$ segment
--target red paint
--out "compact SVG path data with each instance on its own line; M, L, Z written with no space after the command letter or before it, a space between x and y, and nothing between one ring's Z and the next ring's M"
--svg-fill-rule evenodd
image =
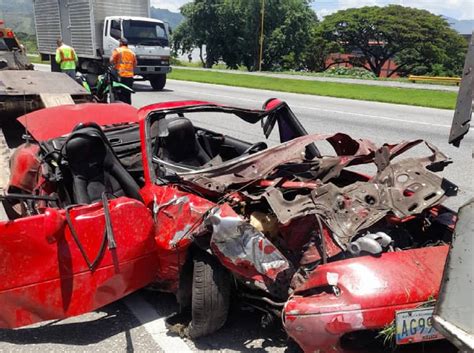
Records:
M394 319L396 310L416 307L438 293L444 266L449 246L439 246L387 253L379 257L367 256L333 262L318 267L304 284L295 290L295 294L288 301L284 310L285 328L288 333L305 351L342 352L339 341L343 334L354 331L370 329L381 329ZM339 296L333 294L328 286L328 274L333 277L337 274L337 286L341 292ZM321 287L320 294L314 291Z
M102 126L108 125L138 122L137 109L127 104L121 103L105 104L89 103L74 105L66 105L38 110L18 118L21 124L26 127L31 135L38 141L44 141L62 136L71 133L72 129L80 123L94 122Z
M24 144L14 151L11 160L11 170L9 186L31 193L35 189L39 182L40 161L38 158L39 146L35 144Z
M1 278L0 285L0 300L2 307L0 314L0 328L19 327L40 321L68 317L91 311L116 300L150 283L154 278L153 268L157 267L153 234L154 226L150 213L137 201L124 198L119 198L109 202L113 227L117 248L113 250L106 249L95 271L89 270L64 220L64 210L58 211L60 216L47 212L41 215L22 218L14 221L0 223L1 236L0 257ZM99 251L105 225L103 210L100 203L71 209L71 219L89 258L94 258Z

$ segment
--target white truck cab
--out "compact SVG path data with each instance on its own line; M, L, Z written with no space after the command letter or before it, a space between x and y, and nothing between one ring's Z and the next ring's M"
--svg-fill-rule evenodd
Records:
M118 47L120 38L126 38L130 49L137 55L137 67L134 73L150 81L154 89L162 89L166 81L166 74L171 71L170 64L170 51L167 25L163 22L159 20L149 18L132 16L112 16L105 18L103 29L103 44L104 56L108 58L111 56L113 50Z

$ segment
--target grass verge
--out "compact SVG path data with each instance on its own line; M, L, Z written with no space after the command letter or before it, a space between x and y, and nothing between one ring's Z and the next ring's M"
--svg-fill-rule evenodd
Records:
M325 96L350 99L381 102L445 109L454 109L456 101L457 93L442 91L375 86L356 84L309 81L258 76L205 71L190 70L175 68L169 76L170 79L242 87L294 93Z
M34 63L43 64L49 64L49 61L42 61L40 55L29 55L28 58L29 59L31 63L36 64Z

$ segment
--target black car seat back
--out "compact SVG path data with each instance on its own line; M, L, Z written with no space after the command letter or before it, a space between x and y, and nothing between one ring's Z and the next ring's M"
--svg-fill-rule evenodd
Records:
M158 155L161 159L183 165L196 167L203 166L211 160L210 156L205 151L199 142L196 135L194 126L189 119L182 117L176 117L167 120L167 125L168 135L161 138Z
M64 154L69 166L73 180L73 198L75 203L84 204L89 204L100 200L104 192L112 194L116 196L125 196L136 199L143 202L139 190L139 186L122 165L115 154L102 131L97 126L87 126L78 129L71 134L65 144Z

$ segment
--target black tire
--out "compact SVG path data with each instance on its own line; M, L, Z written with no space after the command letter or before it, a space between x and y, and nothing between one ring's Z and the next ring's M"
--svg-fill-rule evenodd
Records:
M225 323L227 319L229 309L231 282L231 277L227 270L213 257L207 253L200 251L195 253L194 258L193 280L192 287L192 320L188 327L188 334L190 338L196 338L210 334L221 328Z
M152 87L155 91L158 91L163 90L166 84L166 75L164 74L159 74L161 75L156 75L150 76L149 80Z

